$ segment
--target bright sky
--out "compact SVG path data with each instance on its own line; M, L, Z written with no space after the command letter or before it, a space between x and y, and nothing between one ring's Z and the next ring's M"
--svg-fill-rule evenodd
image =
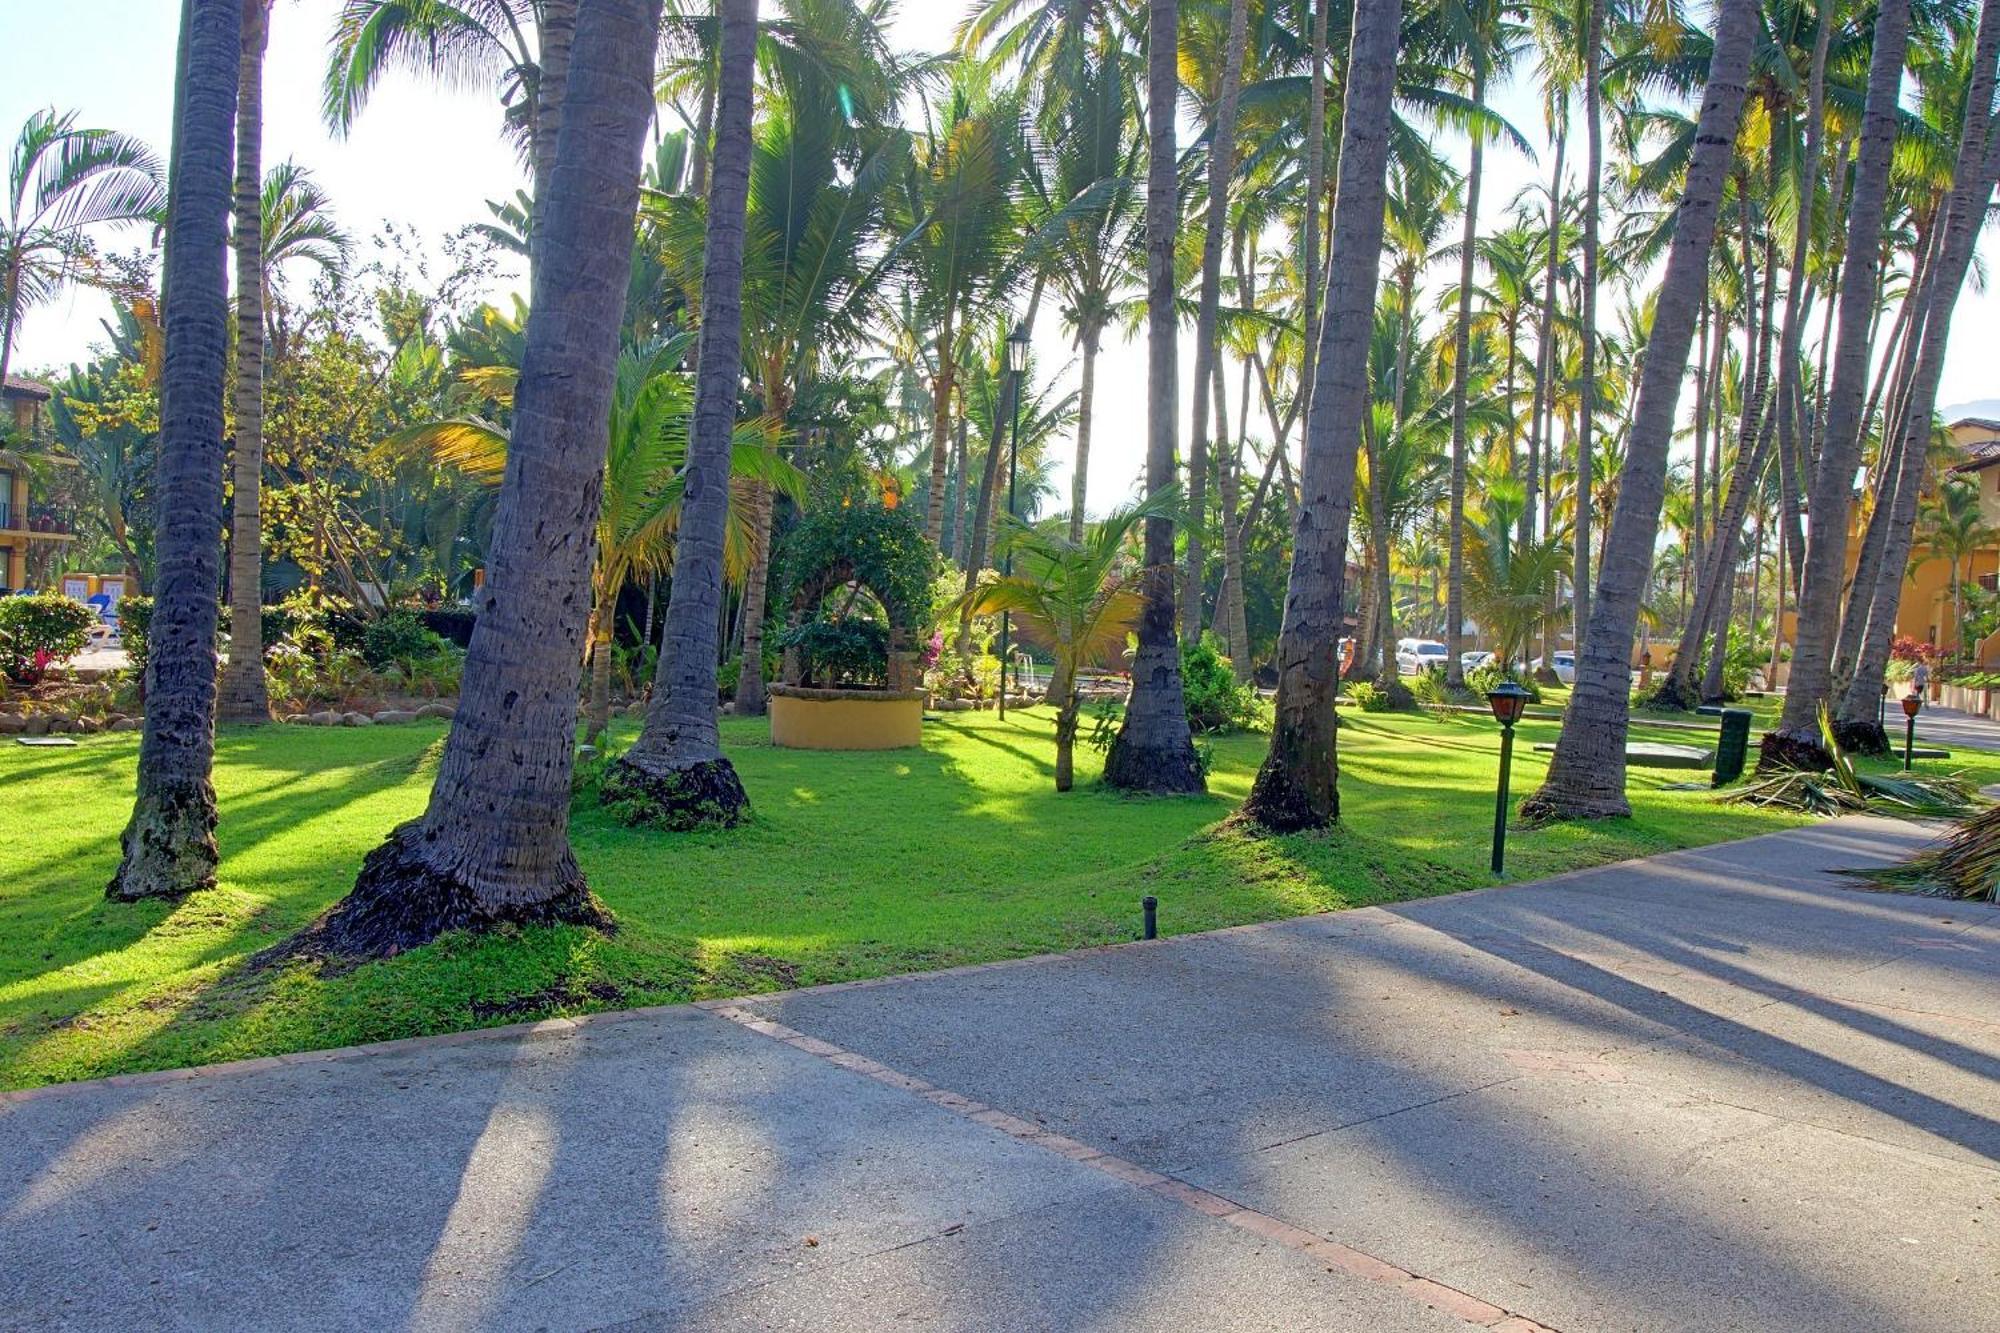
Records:
M367 259L370 239L387 219L433 238L486 217L483 200L507 196L524 181L518 162L499 134L499 104L490 89L443 91L408 76L392 75L379 87L351 137L336 141L322 126L318 107L325 46L338 0L278 0L267 65L265 161L293 158L314 172ZM0 82L0 131L9 135L37 107L77 108L84 123L136 133L166 153L171 113L173 63L179 5L172 0L73 0L35 5L9 0L0 5L0 50L8 53L8 77ZM1089 508L1100 513L1129 495L1144 463L1145 355L1141 341L1106 345L1099 366L1099 422L1094 436ZM1962 295L1939 400L1947 406L2000 397L1992 349L2000 331L2000 290ZM23 369L65 364L85 357L110 309L102 296L78 290L26 317L14 362ZM952 0L906 0L897 23L901 46L942 50L962 5ZM1490 150L1483 214L1496 217L1521 187L1544 171L1509 149ZM1497 103L1531 141L1539 142L1539 115L1532 96L1505 89ZM1036 338L1041 365L1063 366L1072 354L1054 319L1043 319ZM1990 230L1981 248L1988 267L2000 270L2000 242ZM119 249L144 242L137 230L105 239ZM1187 394L1189 337L1183 333L1182 394ZM1058 496L1069 492L1066 466L1056 478Z

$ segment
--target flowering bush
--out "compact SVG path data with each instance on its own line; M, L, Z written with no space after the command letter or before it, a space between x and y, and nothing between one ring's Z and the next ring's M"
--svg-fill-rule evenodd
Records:
M1892 641L1891 659L1912 662L1922 662L1929 666L1936 666L1942 654L1935 645L1907 635L1896 635Z
M59 594L39 594L31 596L13 596L0 599L0 673L18 684L36 684L49 667L79 653L86 643L89 629L99 621L97 613L79 601Z

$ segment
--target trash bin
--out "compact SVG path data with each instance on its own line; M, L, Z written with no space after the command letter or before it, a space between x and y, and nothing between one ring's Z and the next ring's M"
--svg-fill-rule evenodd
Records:
M1745 709L1727 708L1722 712L1712 785L1721 786L1733 782L1741 777L1745 768L1753 713Z

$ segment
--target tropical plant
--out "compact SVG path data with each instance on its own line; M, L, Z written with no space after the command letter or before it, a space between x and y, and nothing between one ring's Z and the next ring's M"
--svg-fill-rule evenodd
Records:
M55 298L70 281L95 275L89 231L94 227L159 220L167 199L161 169L152 151L139 140L105 129L78 127L76 112L59 113L52 109L32 113L23 124L10 151L4 214L0 214L0 382L7 376L22 314Z
M1056 660L1055 678L1069 684L1056 700L1056 790L1067 791L1073 787L1073 760L1081 703L1075 684L1079 670L1102 654L1120 649L1144 606L1142 580L1129 551L1134 530L1151 518L1176 513L1180 498L1177 488L1169 488L1139 503L1122 508L1087 528L1083 543L1009 519L1000 536L1001 551L1013 555L1013 573L1005 576L989 570L963 601L979 615L1012 614L1046 643Z

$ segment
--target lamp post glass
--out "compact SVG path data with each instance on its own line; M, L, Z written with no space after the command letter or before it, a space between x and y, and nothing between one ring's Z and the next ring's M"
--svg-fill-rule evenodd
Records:
M1031 338L1024 322L1017 322L1005 341L1005 352L1012 412L1008 470L1008 515L1017 518L1016 499L1020 409ZM1004 721L1007 705L1011 618L1010 613L1003 611L1001 620L1000 649L1001 664L998 715ZM1003 575L1012 576L1011 542L1003 560Z
M1486 695L1490 709L1502 728L1502 736L1492 845L1491 870L1496 876L1503 873L1505 834L1514 725L1520 720L1532 695L1518 683L1507 681Z

